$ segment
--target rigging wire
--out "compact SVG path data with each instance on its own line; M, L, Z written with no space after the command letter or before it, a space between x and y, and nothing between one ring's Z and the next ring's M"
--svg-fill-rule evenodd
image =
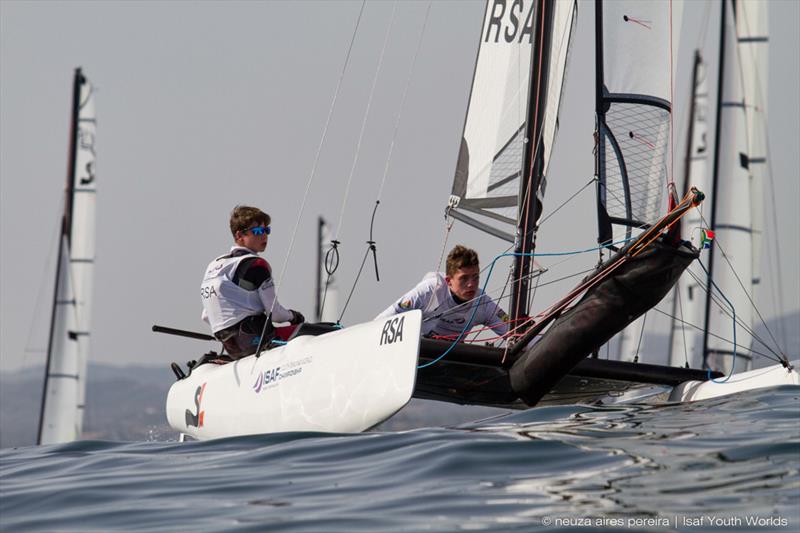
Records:
M338 237L341 233L343 225L344 215L349 197L352 182L359 159L361 147L378 79L382 66L387 46L396 15L397 1L393 5L391 17L386 32L373 78L358 137L349 174L346 183L338 220L335 230L336 234L331 243L331 247L326 254L326 270L327 274L320 312L324 311L324 306L331 277L338 267L339 263L339 255L338 246L341 242ZM331 252L335 254L336 261L331 263L332 268L328 269L328 256ZM370 243L373 251L375 251L374 243ZM376 260L376 276L377 274L377 258Z
M33 316L31 320L25 346L23 353L22 367L24 368L27 363L27 354L32 353L47 353L47 347L37 348L30 347L34 333L34 328L43 323L38 318L43 305L45 285L38 283ZM53 233L51 238L47 256L43 265L42 274L39 279L45 279L48 273L53 271L53 259L57 254L58 247L55 243L62 235L62 217L59 216ZM57 212L63 213L64 209L64 194L61 194L59 206ZM58 282L57 279L52 291L58 291Z
M393 4L392 13L379 56L378 63L373 78L367 102L358 137L350 171L345 187L345 191L336 228L337 237L341 234L341 230L345 211L354 174L359 158L361 146L378 79L380 74L391 31L394 23L397 6L396 0Z
M774 245L776 264L776 274L778 282L772 285L777 291L778 312L781 317L786 314L786 308L782 292L779 287L784 287L781 263L781 249L778 239L778 212L775 194L776 189L774 176L772 172L772 165L768 164L766 173L768 181L770 185L768 188L770 192L772 221L774 230L772 234L774 241ZM764 123L765 143L768 161L772 161L771 144L769 137L769 125L766 115L763 116ZM788 345L785 330L782 335L784 351Z
M639 337L633 362L639 362L639 355L642 341L644 334L646 323L646 319L648 314L646 311L642 317L642 323L639 334Z
M745 323L741 319L737 319L738 325L754 339L762 345L769 351L777 357L784 359L783 355L779 352L775 350L757 334L751 326ZM711 297L713 301L724 314L730 318L734 318L733 315L724 308L719 298L712 293ZM707 287L702 284L703 278L699 275L691 271L687 271L691 277L695 280L704 292L708 292Z
M733 315L732 327L733 337L732 363L730 371L726 377L722 380L718 381L712 378L710 368L707 369L707 380L716 383L726 383L734 373L737 359L737 349L736 326L736 312L734 306L717 285L714 281L710 273L702 262L698 260L698 262L706 273L709 281L713 287L717 290L719 294L729 306Z
M560 210L573 200L579 195L588 187L593 184L597 182L597 176L592 176L589 181L554 210L551 212L538 223L538 227L541 228L543 224Z
M675 291L675 296L678 302L678 309L680 317L681 328L680 329L683 343L684 359L685 367L688 368L690 367L689 360L689 353L687 340L686 333L686 329L683 325L684 321L683 318L684 316L682 295L680 290ZM672 322L673 333L674 332L675 322ZM671 354L673 348L671 345L669 348Z
M718 247L722 256L743 292L747 298L752 308L756 313L761 323L776 346L780 346L778 342L760 312L758 308L732 264L728 255L717 239L715 239L715 243L714 245ZM708 222L704 219L702 219L704 224L709 227Z
M367 242L368 247L351 289L350 294L339 318L339 322L343 318L346 308L355 290L364 266L367 257L372 251L376 273L376 277L379 281L378 273L377 254L376 242L373 237L374 224L376 215L380 202L384 186L386 182L395 143L410 84L412 80L420 49L423 42L431 8L431 2L429 2L426 9L425 15L410 69L408 74L396 120L384 171L372 214L370 226L370 236Z
M281 285L285 274L305 207L312 183L316 175L321 152L323 147L344 76L349 62L354 43L363 14L366 0L362 0L362 4L357 19L347 51L344 63L336 86L331 104L326 120L318 148L314 158L311 172L307 181L306 187L291 238L287 254L282 267L278 283L275 287L276 296L267 315L270 316L277 302L278 289ZM269 321L266 321L261 334L262 341L264 339ZM260 353L260 344L258 350L256 353Z
M704 329L694 324L685 321L676 316L673 315L656 307L652 309L662 315L663 315L680 323L684 326L700 332L704 332ZM779 356L767 353L751 348L746 348L740 345L738 348L740 352L748 352L765 358L778 363L782 363L783 359ZM726 343L732 344L731 340L725 337L709 332L709 336Z

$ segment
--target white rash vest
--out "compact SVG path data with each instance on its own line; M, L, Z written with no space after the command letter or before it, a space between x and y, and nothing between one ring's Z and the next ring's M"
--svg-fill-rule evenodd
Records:
M233 282L233 278L240 263L246 259L259 256L246 248L235 245L228 254L216 258L207 267L201 287L201 295L203 306L201 318L209 324L214 334L241 321L249 316L272 312L272 322L288 322L293 316L291 312L280 305L276 297L274 284L271 276L255 290L247 290Z
M419 309L423 312L422 335L427 337L440 335L445 336L457 335L469 331L471 327L481 324L489 327L500 336L508 332L507 313L479 288L479 297L468 303L459 304L455 301L447 285L444 274L440 273L429 273L410 291L405 294L395 303L375 318L384 318L413 309ZM465 325L472 315L474 310L474 318L465 329Z

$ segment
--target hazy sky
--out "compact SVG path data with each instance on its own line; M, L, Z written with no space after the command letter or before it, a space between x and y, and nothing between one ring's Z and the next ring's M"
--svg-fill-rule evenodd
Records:
M273 265L282 304L313 316L317 215L337 225L373 80L394 6L390 1L367 3L291 253L290 242L361 2L1 2L0 11L0 370L42 363L46 345L66 163L71 82L74 68L80 65L97 88L97 252L92 341L92 360L120 364L184 362L217 345L151 333L153 323L205 332L198 290L205 264L232 244L227 224L230 209L239 202L259 206L273 216L273 232L266 255ZM367 265L343 322L350 324L371 318L438 264L445 236L443 213L451 186L483 10L483 2L433 2L396 136L394 126L429 3L404 1L398 5L372 101L338 237L342 242L338 280L343 304L366 249L370 218L393 140L394 148L375 226L381 282ZM800 308L798 257L800 138L797 96L800 92L799 2L772 2L770 9L770 135L778 202L784 297L788 309ZM591 179L593 168L593 5L582 2L547 195L549 212ZM596 234L591 187L542 227L541 251L560 251L593 246ZM446 245L465 242L478 248L485 264L506 246L457 223ZM682 61L702 38L703 2L693 2L681 47ZM714 6L707 40L713 85L717 14ZM542 260L556 276L580 271L580 266ZM550 286L537 295L540 309L558 295ZM687 73L677 76L676 97L687 94ZM492 278L500 286L508 271L504 262ZM768 317L776 312L768 303L761 309Z

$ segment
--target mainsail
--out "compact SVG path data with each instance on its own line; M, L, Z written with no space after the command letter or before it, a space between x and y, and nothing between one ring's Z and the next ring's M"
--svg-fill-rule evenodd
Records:
M558 127L558 115L570 43L577 13L575 1L532 0L509 3L496 0L487 2L471 91L452 191L451 203L453 216L490 234L516 244L517 251L532 253L533 234L536 222L541 213L541 200L544 193L550 155ZM516 267L515 278L521 285L514 288L515 298L526 299L529 258L522 258ZM512 315L523 314L527 311L512 301Z
M747 156L750 179L750 204L752 235L752 282L754 290L760 282L761 274L761 250L762 230L764 219L764 205L763 192L766 181L767 157L767 145L766 130L767 126L768 54L768 8L765 2L757 0L737 0L734 5L737 40L737 48L741 62L747 130Z
M637 228L645 228L664 213L663 195L670 177L668 170L672 105L671 98L671 68L673 49L671 20L681 20L669 1L646 2L602 1L596 1L596 103L599 243L606 244L631 238Z
M686 273L679 281L674 292L669 361L670 366L684 366L687 362L696 369L702 361L701 346L694 325L703 323L705 300L705 283ZM695 55L692 79L692 92L689 131L684 169L684 195L692 185L701 190L708 190L708 180L707 175L709 147L708 138L708 90L706 80L706 67L698 50ZM691 233L692 240L703 250L701 231L703 223L699 210L691 210L685 219L684 225ZM705 257L701 256L701 260L705 262Z
M753 322L753 226L751 168L751 155L749 150L754 148L748 137L754 113L748 114L749 97L748 90L761 92L756 74L762 66L748 63L759 58L754 52L752 34L742 37L737 34L737 27L752 27L758 31L765 31L766 15L762 13L754 17L759 23L748 20L741 22L735 20L760 11L737 2L735 11L728 10L729 0L722 1L720 43L720 61L714 173L712 189L712 210L710 224L716 235L716 243L712 248L708 267L719 294L725 295L726 301L711 303L717 291L708 291L704 335L704 364L727 373L732 368L734 351L746 369L750 366L752 338L750 333ZM763 160L763 153L754 158Z
M93 88L79 68L75 70L70 135L70 146L67 182L59 243L58 259L45 378L37 443L44 444L70 441L78 438L82 431L87 367L88 363L92 283L95 252L95 138L96 128Z

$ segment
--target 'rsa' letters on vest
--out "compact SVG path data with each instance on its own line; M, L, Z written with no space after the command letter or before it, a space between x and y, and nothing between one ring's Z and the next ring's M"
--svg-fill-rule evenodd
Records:
M397 341L401 341L402 339L404 320L404 316L396 317L387 321L382 330L380 341L380 345L393 343Z
M210 298L213 294L213 296L217 296L217 294L213 286L202 286L201 289L201 297L205 299Z

